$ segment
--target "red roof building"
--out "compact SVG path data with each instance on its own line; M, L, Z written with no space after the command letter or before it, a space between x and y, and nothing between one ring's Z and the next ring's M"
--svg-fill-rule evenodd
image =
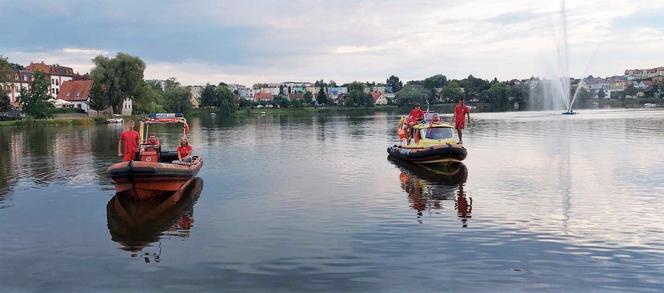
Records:
M36 72L40 72L44 73L49 81L49 94L52 96L59 96L60 87L64 82L72 80L74 76L74 72L72 68L58 65L46 65L43 61L40 63L32 63L25 67L27 71L32 73Z
M93 80L74 80L70 81L66 81L60 86L60 90L58 96L57 94L57 99L60 99L71 102L76 101L87 101L89 97L89 93L91 88L93 84Z
M371 95L375 105L384 105L388 104L388 102L384 94L378 91L375 91L371 93Z
M256 102L266 101L268 102L273 100L273 95L270 93L258 92L260 93L256 93L254 97L255 97Z

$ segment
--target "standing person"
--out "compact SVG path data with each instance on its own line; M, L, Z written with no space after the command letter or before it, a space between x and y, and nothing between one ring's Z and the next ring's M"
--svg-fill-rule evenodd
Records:
M191 158L192 148L190 144L189 146L186 136L183 136L180 141L180 145L177 148L178 159L181 163L186 161L191 162Z
M465 118L467 117L469 124L470 122L470 115L469 117L470 110L468 106L464 104L464 99L460 97L458 104L455 106L453 119L455 123L455 128L457 129L457 133L459 138L459 144L463 144L462 137L462 131L465 127Z
M139 141L140 136L138 132L133 129L135 125L133 120L128 120L126 130L121 133L120 138L118 142L118 157L124 157L123 161L132 161L138 149ZM122 152L122 144L124 144L124 152Z
M424 111L421 110L420 104L416 104L416 105L411 111L408 118L408 121L411 126L415 124L421 120L424 119Z

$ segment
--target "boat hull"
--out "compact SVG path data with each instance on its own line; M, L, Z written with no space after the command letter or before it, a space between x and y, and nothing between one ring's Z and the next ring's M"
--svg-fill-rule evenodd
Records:
M387 151L390 156L398 159L410 162L425 164L461 162L467 157L467 150L461 144L448 144L438 145L425 148L408 148L395 145L388 148Z
M117 163L109 167L107 173L115 185L116 192L128 194L139 199L146 199L177 191L181 189L186 183L197 175L203 164L202 158L198 157L193 160L191 165L185 165L166 163L158 163L138 161L133 161Z

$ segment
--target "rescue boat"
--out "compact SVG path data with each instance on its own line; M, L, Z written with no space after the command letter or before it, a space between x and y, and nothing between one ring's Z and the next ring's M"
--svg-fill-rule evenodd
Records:
M146 199L178 191L186 183L197 175L203 165L203 159L199 156L192 156L189 162L180 162L176 151L162 151L160 142L154 138L146 139L150 126L160 124L181 124L183 128L183 134L187 134L189 128L186 120L182 114L169 114L153 114L140 122L139 131L140 139L138 151L133 161L116 163L110 166L107 171L108 175L115 185L116 192L120 193L131 191L126 194L139 199Z
M412 126L409 135L407 144L401 145L394 145L387 148L389 156L405 161L424 164L460 162L466 158L467 154L466 148L461 144L457 143L454 133L454 126L442 122L438 113L427 112L423 121Z

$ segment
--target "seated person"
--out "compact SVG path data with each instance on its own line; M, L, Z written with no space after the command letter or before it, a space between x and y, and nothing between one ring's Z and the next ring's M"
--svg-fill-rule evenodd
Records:
M192 158L191 159L192 148L190 144L189 146L186 136L183 136L180 141L180 145L177 147L178 161L181 162L191 162Z
M158 150L160 146L160 143L158 139L156 138L154 134L150 134L149 138L146 140L145 145L145 149L148 150Z

